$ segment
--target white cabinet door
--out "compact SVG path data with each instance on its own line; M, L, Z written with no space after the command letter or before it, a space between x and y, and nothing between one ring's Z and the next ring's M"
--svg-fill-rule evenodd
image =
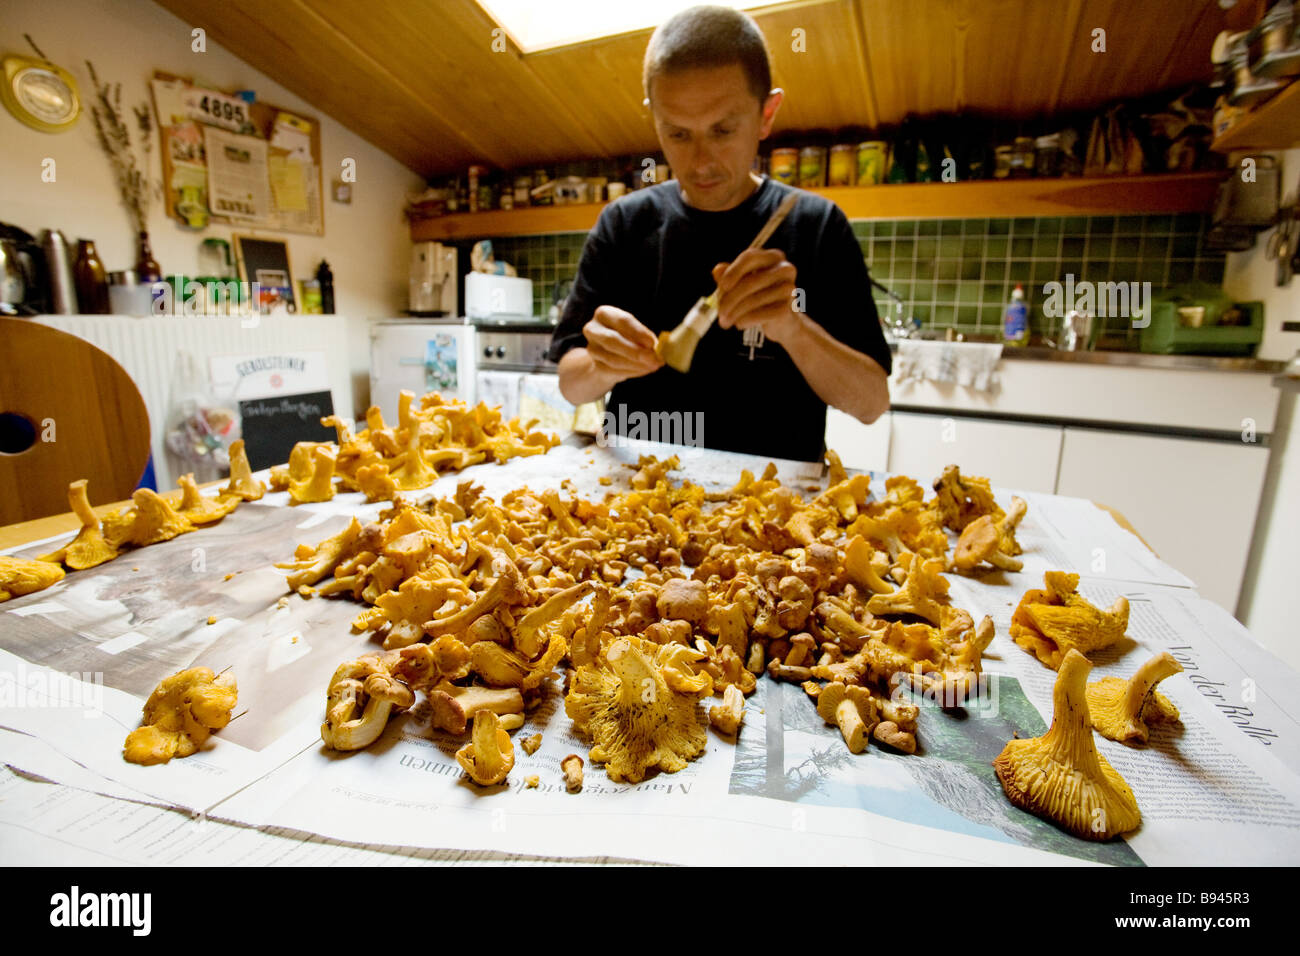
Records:
M1267 449L1251 444L1167 437L1089 429L1065 428L1057 494L1087 498L1119 510L1160 557L1193 580L1202 595L1235 612L1247 560L1268 459Z
M901 412L891 412L889 471L909 475L928 489L948 464L958 464L964 474L988 477L994 487L1050 493L1055 491L1062 434L1062 427Z
M834 408L827 408L826 442L827 447L837 452L846 468L875 471L887 471L888 465L891 421L891 414L887 412L871 425L866 425L849 415Z

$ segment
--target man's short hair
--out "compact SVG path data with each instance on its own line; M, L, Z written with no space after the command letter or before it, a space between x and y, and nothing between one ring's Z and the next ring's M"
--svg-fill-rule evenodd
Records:
M726 6L695 6L676 14L656 29L649 41L643 63L643 83L647 99L651 94L651 83L656 76L692 69L739 64L745 73L749 87L762 105L771 91L771 70L767 47L759 27L749 15Z

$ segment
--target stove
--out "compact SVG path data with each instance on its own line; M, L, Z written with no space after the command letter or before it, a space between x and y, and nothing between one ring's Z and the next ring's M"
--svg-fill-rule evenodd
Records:
M537 320L522 320L510 322L473 321L477 331L475 353L478 368L485 370L555 373L558 366L546 358L555 327L548 322Z

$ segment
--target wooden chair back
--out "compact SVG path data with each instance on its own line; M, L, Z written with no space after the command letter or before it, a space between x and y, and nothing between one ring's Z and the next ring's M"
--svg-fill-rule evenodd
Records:
M129 498L144 472L150 453L150 423L140 391L125 370L109 355L77 336L22 319L0 318L0 526L68 511L67 488L70 482L85 477L91 504L102 504Z

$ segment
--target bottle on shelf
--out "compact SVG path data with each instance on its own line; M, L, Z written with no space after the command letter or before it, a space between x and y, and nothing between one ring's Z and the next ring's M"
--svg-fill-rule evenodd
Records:
M1023 346L1027 344L1029 335L1028 312L1023 286L1018 283L1014 288L1011 301L1005 310L1003 322L1004 344L1011 346Z
M138 256L135 268L137 284L150 285L163 279L160 267L152 255L150 240L147 231L140 231L138 238Z
M321 309L322 314L335 314L333 276L332 271L325 260L323 259L316 272L315 277L319 284L319 290Z
M108 296L107 274L102 262L98 256L93 240L78 238L77 255L73 271L79 309L82 314L108 314L110 310Z

